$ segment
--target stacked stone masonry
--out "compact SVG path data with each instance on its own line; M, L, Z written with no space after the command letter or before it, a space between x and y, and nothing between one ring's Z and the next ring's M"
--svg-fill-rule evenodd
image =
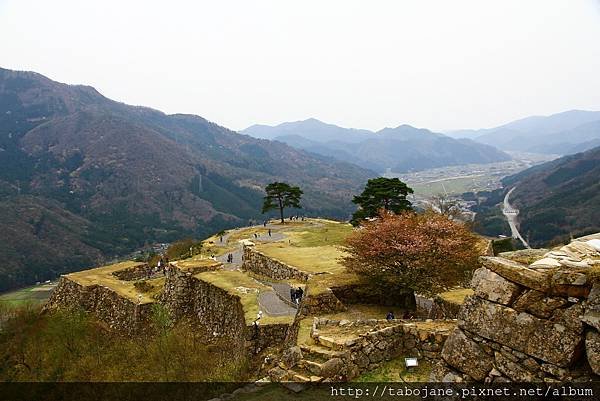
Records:
M600 284L591 282L591 270L600 263L600 234L575 240L559 249L546 252L529 265L510 260L512 254L503 254L504 257L482 257L482 267L475 272L471 283L475 294L466 300L458 316L458 326L446 342L441 355L442 359L432 373L432 380L443 381L465 381L472 380L490 382L575 381L598 380L600 373Z
M47 311L62 308L77 308L94 314L98 319L106 324L115 331L128 334L135 334L147 326L151 319L153 312L151 303L139 304L118 294L109 288L99 285L84 286L68 278L63 275L44 308Z
M146 278L152 274L152 267L145 263L139 264L132 267L121 270L117 270L111 274L120 280L129 281L139 280Z
M450 302L440 297L431 298L419 295L415 295L415 299L416 303L415 307L417 316L421 318L436 319L456 319L460 310L461 305L459 304Z
M99 285L84 286L66 276L62 276L44 310L76 307L93 314L100 321L106 324L117 332L130 335L142 332L150 325L154 312L153 307L158 304L166 309L173 323L183 320L209 330L212 337L221 337L230 340L234 345L232 355L240 356L246 353L255 353L267 347L281 344L286 337L290 325L284 324L262 325L256 327L246 322L244 310L239 298L223 289L195 277L193 273L179 269L176 265L171 264L159 301L139 304L115 292L110 288Z
M260 275L269 277L276 280L280 280L293 279L305 282L310 278L309 274L275 259L269 257L258 251L252 245L244 245L243 250L243 264L242 268Z
M382 363L400 356L422 358L435 362L450 332L448 328L421 330L415 322L396 320L392 321L372 319L352 321L342 320L331 320L323 318L314 318L311 335L314 346L306 345L292 347L284 352L280 364L269 372L272 379L276 381L341 381L350 380L367 371L375 369ZM361 332L354 337L344 340L323 335L321 330L333 327Z

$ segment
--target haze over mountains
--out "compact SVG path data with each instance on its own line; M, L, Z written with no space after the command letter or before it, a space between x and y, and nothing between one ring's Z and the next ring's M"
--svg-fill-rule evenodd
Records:
M202 236L229 227L247 224L249 219L259 219L264 185L278 180L301 186L304 191L303 213L344 218L354 209L350 198L376 173L356 166L297 150L285 144L244 136L194 115L170 115L148 108L131 106L105 98L92 87L61 84L36 73L0 69L0 253L4 261L0 269L0 290L54 277L59 273L91 266L103 258L131 251L150 241L169 241L186 236Z
M291 146L314 153L354 163L360 166L382 173L389 169L393 172L405 172L445 166L475 163L487 163L509 160L510 156L494 147L472 141L468 139L454 139L444 135L406 125L401 125L395 128L386 128L376 132L365 130L344 128L312 119L301 121L284 123L276 126L254 125L240 132L258 138L270 139L286 143Z
M540 153L564 155L583 151L600 145L600 111L572 110L547 116L533 116L511 122L495 128L474 130L460 130L447 133L447 135L457 138L469 138L481 143L491 145L506 151L522 151Z

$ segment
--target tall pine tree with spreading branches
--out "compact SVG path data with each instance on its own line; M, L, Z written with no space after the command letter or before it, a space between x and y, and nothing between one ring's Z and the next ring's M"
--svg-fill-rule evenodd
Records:
M360 224L360 222L368 218L373 218L378 217L381 209L398 214L404 211L412 210L411 202L407 199L407 195L414 191L403 182L397 178L390 178L380 177L368 180L366 187L360 195L354 197L352 202L358 205L359 209L353 214L351 222L355 226Z
M262 209L263 214L271 210L279 210L280 214L281 223L284 223L284 214L283 212L285 207L301 208L300 201L303 192L298 186L290 186L289 184L281 182L274 182L267 185L265 189L266 194Z

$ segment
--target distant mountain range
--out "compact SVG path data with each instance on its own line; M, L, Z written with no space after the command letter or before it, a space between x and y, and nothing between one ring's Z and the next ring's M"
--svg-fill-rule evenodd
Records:
M520 209L521 234L529 238L530 243L537 245L553 242L567 242L571 236L576 237L600 231L600 146L585 152L567 156L528 169L515 175L504 178L502 182L506 189L517 187L511 195L511 202Z
M495 128L472 130L463 130L448 132L447 135L456 138L468 138L478 142L490 145L506 151L520 151L564 155L580 152L600 145L600 111L591 111L573 110L547 116L534 116L511 122Z
M394 172L405 172L445 166L475 163L488 163L509 160L510 156L494 147L472 141L468 139L454 139L439 133L435 133L425 129L420 129L407 125L402 125L395 128L386 128L376 132L365 130L344 128L312 119L301 121L284 123L276 126L254 125L240 132L257 138L263 138L283 142L298 149L352 163L382 173L389 169Z
M304 189L303 213L344 218L354 210L351 199L375 173L357 166L299 150L282 143L244 136L194 115L170 115L148 108L131 106L108 99L91 87L58 83L36 73L0 69L0 258L0 290L55 277L60 273L93 265L102 259L132 251L148 241L169 241L186 236L203 236L224 228L247 224L250 219L261 219L262 188L271 181L286 181Z

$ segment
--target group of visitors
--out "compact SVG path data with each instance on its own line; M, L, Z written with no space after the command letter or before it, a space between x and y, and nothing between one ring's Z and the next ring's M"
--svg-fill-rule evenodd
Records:
M305 217L304 216L292 215L294 216L290 216L289 219L291 221L299 221L297 220L305 221Z
M304 290L300 287L296 288L298 289L290 288L290 296L291 300L294 304L299 305L299 304L302 299Z
M154 266L154 268L148 270L147 274L147 278L149 278L153 275L155 275L162 271L163 276L167 276L166 275L169 268L169 258L166 256L161 256L157 262L156 266Z
M227 263L233 263L233 254L231 253L229 253L227 257Z
M403 315L403 319L405 320L409 320L413 318L414 317L411 311L407 310L406 310ZM395 316L393 312L394 311L389 311L386 316L386 320L389 321L395 320Z

